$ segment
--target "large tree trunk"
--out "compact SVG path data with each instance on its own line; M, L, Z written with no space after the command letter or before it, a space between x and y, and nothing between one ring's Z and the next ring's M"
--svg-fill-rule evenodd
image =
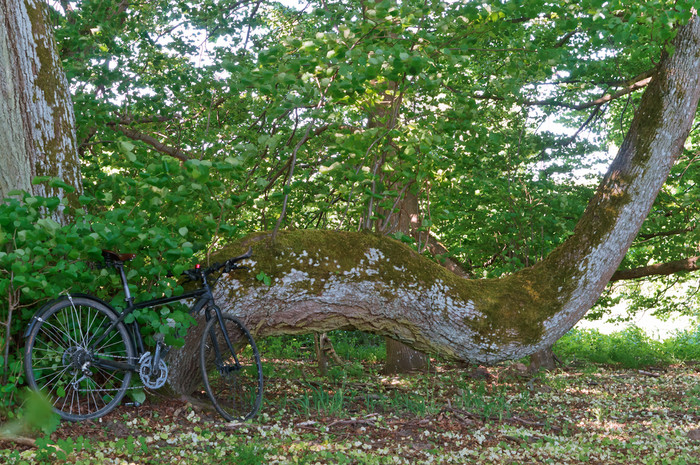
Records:
M5 198L11 190L20 189L38 195L64 197L62 189L50 187L45 183L32 186L32 179L36 176L57 177L81 191L80 167L76 147L75 120L67 81L58 56L54 38L47 21L46 5L40 0L0 0L0 167L0 199Z
M430 356L390 337L385 337L386 355L384 366L384 374L406 373L418 370L427 370L430 365ZM399 231L414 238L420 246L421 240L418 197L406 188L404 196L398 206L398 211L392 212L395 219L391 227L382 232L387 234ZM427 238L428 234L422 234ZM388 215L389 212L382 212Z
M256 336L352 328L390 336L420 350L474 362L489 363L526 356L552 345L585 314L602 292L638 232L670 170L681 151L695 115L700 94L700 21L695 18L679 30L673 55L664 59L646 92L620 150L570 238L546 258L534 266L504 278L492 280L465 280L391 239L368 234L320 231L297 231L281 234L273 244L266 233L254 236L221 251L218 259L238 253L249 243L255 249L248 273L222 278L215 291L220 306L243 318ZM195 349L174 352L171 362L175 390L190 375L179 368L195 355ZM253 277L262 270L273 279L267 287Z

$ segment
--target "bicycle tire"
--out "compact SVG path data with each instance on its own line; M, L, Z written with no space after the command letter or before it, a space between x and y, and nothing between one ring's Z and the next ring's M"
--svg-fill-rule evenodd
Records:
M29 387L44 394L60 417L66 420L77 421L97 418L106 414L119 404L130 384L132 371L107 368L95 362L99 360L112 361L124 364L135 359L134 346L126 326L121 322L91 353L90 346L117 317L114 311L102 302L88 297L61 298L36 315L36 323L30 330L26 340L24 357L26 378Z
M235 359L231 353L231 347L226 343L221 325L215 316L206 325L200 344L200 364L204 387L212 403L221 416L228 421L247 420L255 416L261 406L263 387L262 367L258 350L250 333L239 320L231 316L223 315L224 326L235 352ZM238 359L239 367L234 362Z

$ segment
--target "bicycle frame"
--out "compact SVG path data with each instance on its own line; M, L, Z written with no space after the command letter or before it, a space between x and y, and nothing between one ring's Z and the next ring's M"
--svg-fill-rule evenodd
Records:
M88 349L92 350L100 345L108 335L134 311L140 309L160 306L193 298L198 298L189 310L191 315L196 314L206 307L214 305L216 315L220 325L224 325L220 310L214 304L214 298L206 276L202 272L202 287L176 296L159 298L136 303L131 295L122 263L117 262L113 266L118 270L121 279L126 301L128 305L109 326L100 337L95 340ZM134 322L127 325L137 346L137 357L146 352L138 325ZM107 368L138 371L139 365L130 363L125 364L112 360L105 360L99 359L98 364ZM232 349L232 344L226 332L224 333L226 345ZM233 351L236 367L240 368L239 362ZM205 314L206 321L212 318L207 310ZM216 352L219 353L218 346Z

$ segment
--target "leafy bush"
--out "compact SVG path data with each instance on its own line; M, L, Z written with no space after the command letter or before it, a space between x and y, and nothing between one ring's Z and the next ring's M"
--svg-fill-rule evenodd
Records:
M110 302L116 307L124 307L125 301L118 274L109 269L96 269L102 263L101 248L115 249L121 252L138 252L137 257L128 264L127 272L137 301L183 292L175 277L189 267L196 248L189 239L189 229L182 227L173 230L172 225L160 224L150 214L140 214L135 205L123 204L114 208L94 207L99 213L91 214L80 208L72 208L55 197L44 198L14 191L15 198L7 198L0 205L0 321L4 326L0 339L0 391L3 395L0 409L10 415L17 400L18 388L23 382L21 359L24 329L40 305L65 293L88 292ZM152 336L159 333L164 335L167 343L176 345L193 320L182 305L173 305L156 312L150 311L134 312L148 344L153 342ZM82 205L95 203L95 198L81 197ZM72 218L67 224L61 224L55 219Z
M626 368L636 368L670 362L670 357L664 348L664 344L648 337L641 328L631 326L621 332L605 335L596 330L587 330L573 329L558 341L554 347L555 353L566 360L581 360L596 363L619 365Z
M662 342L663 351L677 361L700 361L700 328L695 328L695 329L676 333L673 337L667 339Z

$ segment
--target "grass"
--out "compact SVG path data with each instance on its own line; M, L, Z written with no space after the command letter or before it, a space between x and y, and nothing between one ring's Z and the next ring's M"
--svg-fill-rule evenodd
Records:
M191 405L151 395L148 402L140 408L122 406L101 420L79 423L63 423L50 437L38 439L34 448L0 441L0 463L11 465L45 463L110 464L210 463L215 464L466 464L539 464L544 463L597 464L700 464L700 444L687 435L700 426L700 376L694 362L689 361L691 335L683 335L673 347L647 339L634 332L609 337L592 332L569 333L555 349L566 364L553 372L530 377L508 363L486 368L467 367L435 359L431 372L397 376L382 376L379 361L350 360L342 367L334 366L326 379L317 376L311 357L314 349L299 338L294 357L285 358L293 344L266 340L265 364L267 373L264 409L251 423L224 423L211 411L194 410ZM350 348L356 335L332 335L339 339L346 338ZM651 363L657 369L639 371Z
M641 329L635 326L631 326L623 331L607 335L601 333L595 330L572 330L559 340L554 347L554 352L561 358L569 362L574 361L581 361L598 364L605 364L618 366L626 368L638 368L675 363L700 360L700 329L681 332L663 341L658 341L651 338Z

